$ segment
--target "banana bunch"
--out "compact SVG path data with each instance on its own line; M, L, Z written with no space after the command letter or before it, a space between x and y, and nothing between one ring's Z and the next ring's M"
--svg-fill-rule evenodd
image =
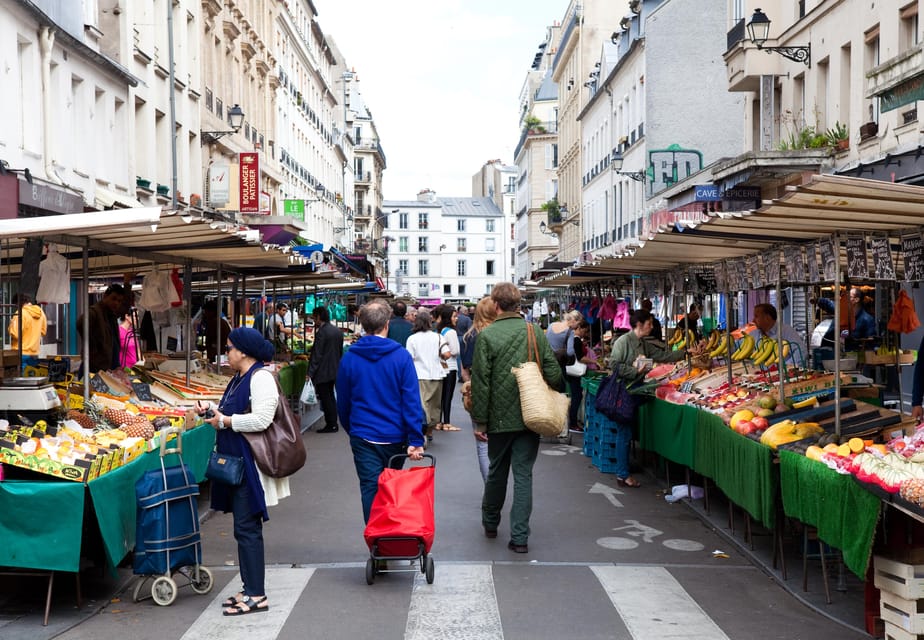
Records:
M761 366L769 363L774 360L778 353L778 346L777 342L769 338L763 338L758 344L757 350L752 356L752 360L755 365Z
M688 330L684 331L681 327L676 327L671 337L667 342L667 345L672 347L676 350L680 350L695 344L696 341L695 336L692 330Z
M683 341L685 337L683 329L678 327L674 329L673 333L666 343L669 346L673 346Z
M760 438L760 442L770 447L775 450L780 445L805 439L811 436L819 436L824 434L824 430L818 423L812 422L795 423L793 420L784 420L767 428Z
M753 336L749 334L745 334L742 338L736 350L732 353L731 358L734 361L740 361L748 358L753 354L757 347L757 344Z
M729 352L729 343L728 334L722 333L715 342L715 343L711 348L708 355L712 358L727 356Z

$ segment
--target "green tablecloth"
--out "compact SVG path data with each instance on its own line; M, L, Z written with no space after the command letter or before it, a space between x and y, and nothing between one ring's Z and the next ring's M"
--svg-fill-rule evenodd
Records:
M151 452L87 484L52 480L0 482L0 566L8 567L75 572L79 570L87 489L92 499L92 507L102 535L107 560L113 569L134 546L136 513L135 483L146 471L160 467L159 452ZM209 452L214 444L214 430L206 425L183 433L183 459L199 482L203 478ZM164 460L168 466L176 463L176 455L170 455Z
M694 407L676 404L654 399L643 404L639 410L639 446L643 449L652 451L667 459L690 468L694 468L695 447L699 415L701 411Z
M821 540L842 551L845 565L862 580L865 580L876 529L882 506L880 498L863 488L850 476L837 473L821 463L785 450L780 452L781 491L784 513L804 523L815 527Z
M776 498L779 486L779 470L773 462L772 449L733 431L716 416L699 410L697 418L697 434L693 470L712 479L718 488L722 490L731 501L743 508L754 518L769 528L774 528L776 513Z

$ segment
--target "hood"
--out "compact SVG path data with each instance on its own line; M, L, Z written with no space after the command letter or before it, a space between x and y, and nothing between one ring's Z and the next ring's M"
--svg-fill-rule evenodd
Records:
M377 336L364 336L348 348L349 352L371 362L376 362L382 358L398 349L405 349L397 342L390 339Z
M22 308L24 315L30 317L34 319L39 319L42 314L42 309L38 305L30 304L25 304Z

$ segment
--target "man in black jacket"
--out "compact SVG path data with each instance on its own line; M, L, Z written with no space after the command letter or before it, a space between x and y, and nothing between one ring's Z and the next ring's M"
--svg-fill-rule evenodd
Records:
M343 335L340 329L330 323L330 314L325 306L317 306L312 313L315 322L314 339L309 361L308 378L314 385L319 402L324 415L325 425L318 433L332 433L338 431L337 410L334 389L340 361L343 351Z

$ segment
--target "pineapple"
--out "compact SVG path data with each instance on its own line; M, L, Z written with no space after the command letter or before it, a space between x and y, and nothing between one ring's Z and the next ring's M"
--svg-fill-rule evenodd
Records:
M117 428L130 423L133 422L136 415L122 409L106 408L103 413L103 416L108 423Z
M93 430L99 426L97 422L91 417L85 413L82 412L75 409L70 409L66 415L66 419L72 420L78 423L82 428Z
M132 421L123 425L121 428L129 437L141 437L148 439L153 437L155 433L154 425L148 420L146 416L141 415L133 416Z

